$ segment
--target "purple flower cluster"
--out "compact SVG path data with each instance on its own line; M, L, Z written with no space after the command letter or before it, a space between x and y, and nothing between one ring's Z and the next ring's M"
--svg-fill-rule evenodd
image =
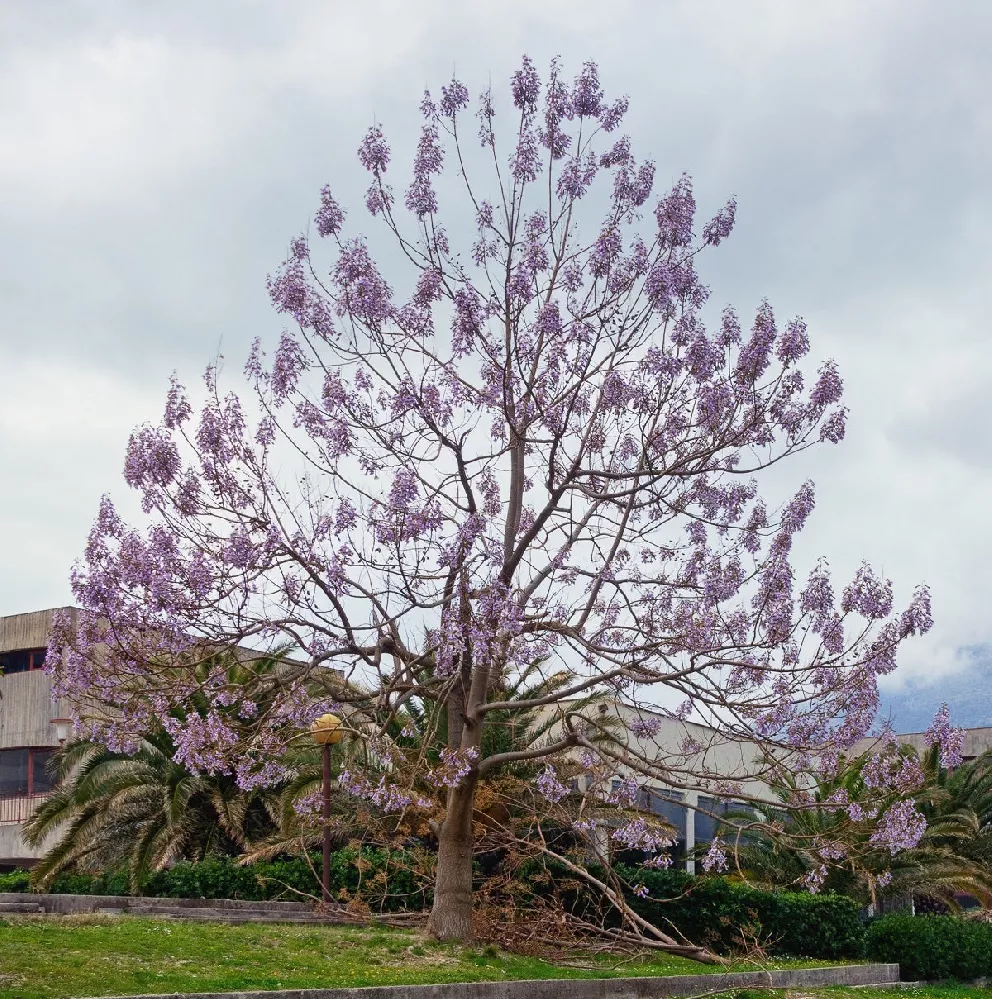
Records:
M477 748L471 747L465 749L457 748L443 747L440 752L440 765L429 769L425 773L425 779L434 786L452 788L458 786L472 770L478 761L479 753Z
M925 817L919 812L912 801L906 800L892 805L881 817L880 821L870 839L871 844L888 849L893 856L903 851L914 849L920 842L926 830L927 825Z
M414 165L412 182L406 194L406 207L420 218L435 214L438 210L437 196L431 182L432 175L441 173L443 165L443 149L440 144L438 129L434 124L427 124L422 130Z
M598 67L595 62L587 61L576 78L573 89L571 101L572 110L576 116L598 118L603 109L604 92L600 85Z
M318 234L323 237L335 235L340 231L345 219L345 213L332 196L329 186L325 185L321 192L321 205L315 217Z
M693 234L693 224L696 208L696 204L692 190L692 182L688 175L683 174L669 194L658 203L655 212L661 245L666 248L686 247L691 242Z
M225 718L214 710L204 715L194 712L189 713L184 720L170 715L162 718L162 724L171 737L175 746L174 760L196 773L231 773L231 751L238 742Z
M643 715L631 720L628 725L628 730L634 735L640 738L653 738L657 736L661 727L661 719L657 717Z
M702 233L703 243L712 246L717 246L721 241L729 236L733 228L736 216L737 204L736 199L732 198L718 214L704 226Z
M637 803L640 797L640 788L638 783L633 777L624 777L616 780L606 799L612 804L622 807L632 807Z
M442 98L439 105L440 112L444 117L453 118L469 104L469 93L465 85L453 78L449 84L442 87Z
M962 729L953 728L950 723L948 705L944 702L938 710L925 736L927 745L939 747L939 758L941 767L951 769L960 765L963 759L964 742L965 734Z
M611 838L626 849L638 850L649 853L655 853L662 849L669 847L675 843L670 830L646 819L639 815L613 830Z
M340 312L376 328L394 315L394 309L391 299L392 291L380 273L363 240L357 239L344 245L333 272L334 281L341 295L339 307Z
M513 73L512 84L512 95L515 106L522 111L532 113L537 110L540 93L540 78L530 58L524 55L521 68Z
M568 788L562 783L553 767L549 764L540 772L535 780L535 785L539 793L552 804L556 804L568 795Z
M811 894L818 894L828 874L828 868L824 863L807 872L799 881Z
M361 164L371 173L378 176L386 171L391 156L391 152L380 126L373 126L368 131L359 148L358 154Z
M164 487L176 480L181 468L181 462L177 447L166 429L145 426L131 434L127 448L124 471L125 480L131 488L143 490L150 496L153 487Z
M351 795L368 801L387 814L401 812L412 806L420 808L430 807L430 802L421 796L388 782L384 774L374 785L365 775L353 773L351 769L343 769L339 775L338 780L341 787Z
M892 584L890 580L879 580L870 567L865 562L858 570L853 581L844 590L841 603L841 610L845 613L855 612L870 620L876 620L886 617L891 613L893 601Z
M708 872L715 871L724 871L728 869L728 860L724 845L720 837L715 837L711 842L706 854L702 860L702 866L704 870Z
M299 342L291 334L283 332L275 355L271 372L268 379L274 400L277 404L285 400L295 389L301 375L308 367L306 356Z
M671 853L661 853L642 861L641 866L650 869L658 869L662 870L671 868L673 861Z

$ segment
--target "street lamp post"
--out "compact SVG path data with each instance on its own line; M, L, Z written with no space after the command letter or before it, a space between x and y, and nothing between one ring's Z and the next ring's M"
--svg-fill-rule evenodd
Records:
M331 746L338 743L344 735L341 719L329 712L315 719L310 728L311 734L315 742L322 747L323 789L323 839L322 862L322 901L327 904L331 901L330 888L330 846L331 838L330 821L331 799Z

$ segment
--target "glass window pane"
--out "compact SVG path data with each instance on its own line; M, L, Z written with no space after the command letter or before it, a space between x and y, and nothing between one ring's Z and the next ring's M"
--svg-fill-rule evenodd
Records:
M695 840L697 844L710 842L716 834L717 820L702 811L697 811L695 815ZM714 813L719 813L719 801L699 795L698 802L699 809Z
M686 807L682 803L683 797L680 793L672 791L657 792L650 790L647 794L647 808L653 813L658 815L676 829L678 842L684 844L686 835Z
M41 669L44 663L47 650L45 649L37 649L32 651L32 660L31 669Z
M695 840L697 844L710 842L717 834L721 825L719 816L734 815L737 820L741 819L744 812L750 811L746 805L737 801L698 796L698 807L714 814L708 815L697 811L695 818ZM722 834L727 834L728 830L725 825Z
M31 794L41 794L50 792L54 786L54 777L49 773L48 765L54 754L54 749L32 750Z
M31 654L30 650L19 650L2 653L0 653L0 672L5 675L28 671L31 666Z
M29 749L10 749L0 751L0 795L26 795L28 791L28 767Z

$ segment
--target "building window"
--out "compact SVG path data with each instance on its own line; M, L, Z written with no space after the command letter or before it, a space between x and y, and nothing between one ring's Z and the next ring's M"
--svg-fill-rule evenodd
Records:
M729 803L709 797L699 796L698 805L702 811L697 811L695 817L695 840L697 844L708 843L716 837L719 829L719 816L725 814L731 810Z
M49 793L53 789L54 783L47 766L56 750L49 748L16 748L0 750L0 796L29 796Z
M698 807L712 814L705 814L697 810L695 817L695 840L697 844L708 843L718 835L728 832L728 827L720 821L720 817L732 815L735 822L739 821L749 815L756 815L755 810L750 806L738 801L698 796ZM742 844L751 841L745 832L739 837Z
M684 796L679 792L667 790L644 790L639 806L650 811L662 818L675 829L678 848L684 847L686 838L687 810L684 801Z
M7 675L41 669L45 661L46 649L42 648L19 650L0 653L0 675Z

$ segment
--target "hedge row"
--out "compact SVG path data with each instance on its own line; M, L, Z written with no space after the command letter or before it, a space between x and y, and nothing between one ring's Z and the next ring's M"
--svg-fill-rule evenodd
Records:
M867 954L873 961L899 962L902 980L939 980L954 979L965 982L992 975L992 925L944 915L909 916L905 915L888 915L869 923L867 931Z
M837 895L762 891L721 877L694 876L681 871L658 871L627 869L621 873L629 882L642 884L649 892L644 898L634 896L629 900L634 910L660 927L670 924L691 940L723 953L744 949L756 942L773 954L832 959L863 958L865 947L865 929L858 904L848 897Z
M974 979L992 975L992 925L946 916L887 915L863 925L857 903L843 896L764 892L720 877L696 877L680 871L656 871L620 866L616 871L632 885L643 885L647 896L630 894L629 900L636 911L660 927L671 926L688 939L725 953L757 941L772 953L826 959L848 958L900 963L903 980ZM237 898L258 901L316 895L320 859L299 857L243 866L226 857L196 863L182 862L149 878L142 893L147 896L181 898ZM331 854L331 893L341 899L360 898L375 910L423 909L432 903L430 887L413 871L402 853L344 848ZM523 891L546 898L553 897L575 911L589 904L590 894L562 868L533 862L520 869L518 884ZM50 889L55 893L128 895L126 874L62 875ZM0 891L29 891L28 874L20 871L0 875Z
M616 871L631 885L643 884L648 896L628 895L633 909L661 927L672 926L686 938L725 953L745 948L756 941L772 953L821 958L861 958L865 949L865 932L856 902L841 896L763 892L716 877L696 877L680 871L657 871L619 866ZM158 897L266 900L316 895L320 859L299 857L243 866L226 857L196 863L183 862L149 877L141 894ZM431 886L416 875L402 853L344 848L331 854L331 890L336 899L360 898L377 912L424 908L432 903ZM517 890L540 897L554 897L574 912L591 905L589 892L563 869L531 861L518 871ZM53 893L129 895L126 874L62 875L51 887ZM27 874L0 875L0 891L28 890Z
M319 896L320 857L312 858L298 857L239 866L232 858L211 858L197 863L181 862L166 870L154 873L144 884L141 894L150 897L185 898L228 898L261 901ZM401 853L344 848L331 854L331 894L342 901L358 897L377 911L420 910L432 903L430 888L407 866ZM48 889L57 894L131 895L126 873L63 874ZM0 891L30 891L26 872L17 871L0 877Z
M634 910L660 928L671 928L689 940L723 954L750 949L756 943L772 954L829 959L863 958L865 945L865 931L858 904L845 896L762 891L716 876L695 876L679 870L655 870L617 864L615 871L630 886L626 899ZM550 863L534 862L523 866L520 880L540 897L555 897L566 910L583 914L597 904L582 884L565 870ZM633 892L632 887L639 887L643 894ZM601 875L594 867L589 872Z

